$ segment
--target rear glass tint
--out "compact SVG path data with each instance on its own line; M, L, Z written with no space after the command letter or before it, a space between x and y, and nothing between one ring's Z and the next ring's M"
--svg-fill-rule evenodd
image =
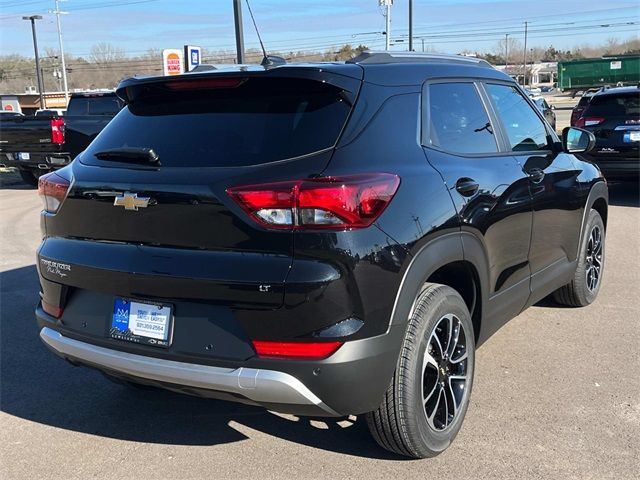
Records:
M80 115L116 115L122 107L122 103L119 98L114 95L110 95L106 96L84 97L75 97L70 100L67 112L67 116Z
M639 93L619 94L613 94L597 96L593 97L584 116L602 116L606 117L623 116L640 117L640 90Z
M153 87L129 104L100 134L87 150L83 158L83 163L103 163L90 155L96 152L123 147L151 147L158 155L162 166L175 167L221 167L258 165L305 155L334 146L351 108L350 102L339 88L313 80L285 78L250 78L234 88L196 89L172 89L161 86Z

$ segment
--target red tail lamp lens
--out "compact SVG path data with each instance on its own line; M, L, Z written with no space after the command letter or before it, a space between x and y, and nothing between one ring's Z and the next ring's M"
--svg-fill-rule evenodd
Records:
M304 359L324 359L336 352L343 342L318 342L312 343L296 342L253 341L253 345L259 357L285 358Z
M41 303L42 303L42 307L45 312L55 318L60 318L62 315L64 309L61 307L52 305L48 303L43 300Z
M44 210L50 213L56 213L65 199L71 183L71 181L52 171L51 173L41 176L38 182L38 192L43 201Z
M604 122L606 118L600 117L582 117L578 119L576 123L576 127L581 128L598 125Z
M60 118L53 118L50 123L51 129L51 140L53 144L62 145L65 141L65 124L64 119Z
M400 184L400 177L385 173L376 173L336 177L326 177L229 188L227 192L254 220L268 228L291 229L332 229L363 228L372 224L390 203Z

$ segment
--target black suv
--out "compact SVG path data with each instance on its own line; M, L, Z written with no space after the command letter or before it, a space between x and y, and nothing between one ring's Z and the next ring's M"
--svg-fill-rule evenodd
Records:
M585 154L584 158L597 164L607 179L626 180L637 182L640 178L640 87L617 87L604 89L594 94L591 100L576 123L576 126L594 133L596 140L596 145L590 153Z
M41 179L43 241L37 253L42 296L36 314L43 342L71 363L95 367L120 382L156 386L191 394L260 405L276 411L315 416L365 415L371 432L382 447L407 456L430 457L446 449L462 425L472 388L476 347L524 309L555 291L557 301L577 307L594 301L602 279L608 187L596 167L573 157L593 145L591 133L567 128L562 143L513 80L480 60L451 56L366 53L347 63L294 64L271 67L247 66L181 76L124 80L117 91L127 105L72 164Z

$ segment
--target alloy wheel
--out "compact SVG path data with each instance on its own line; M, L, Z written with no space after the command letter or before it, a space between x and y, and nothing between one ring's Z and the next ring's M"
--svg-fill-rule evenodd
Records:
M586 267L585 271L587 288L591 292L595 291L599 284L602 271L602 256L603 252L602 237L600 226L596 225L591 229L586 251Z
M462 323L458 317L452 314L447 314L440 318L435 327L430 334L424 356L422 370L422 397L425 413L429 426L437 431L443 431L450 427L455 419L467 393L468 356L467 347L467 336Z

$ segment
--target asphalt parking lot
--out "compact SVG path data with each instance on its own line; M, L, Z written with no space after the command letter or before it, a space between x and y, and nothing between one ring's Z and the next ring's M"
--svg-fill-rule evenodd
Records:
M137 391L109 382L95 371L73 367L49 353L40 342L32 311L39 297L34 258L39 239L38 217L40 202L35 191L4 175L0 192L0 225L2 253L0 260L0 475L2 479L39 478L87 479L145 478L170 479L318 478L585 479L637 479L640 468L640 194L636 186L612 185L603 288L596 303L585 309L558 308L546 300L513 320L479 350L474 390L465 423L454 445L442 455L432 460L405 460L382 451L370 438L362 418L324 421L273 414L259 408L195 398L161 391Z

